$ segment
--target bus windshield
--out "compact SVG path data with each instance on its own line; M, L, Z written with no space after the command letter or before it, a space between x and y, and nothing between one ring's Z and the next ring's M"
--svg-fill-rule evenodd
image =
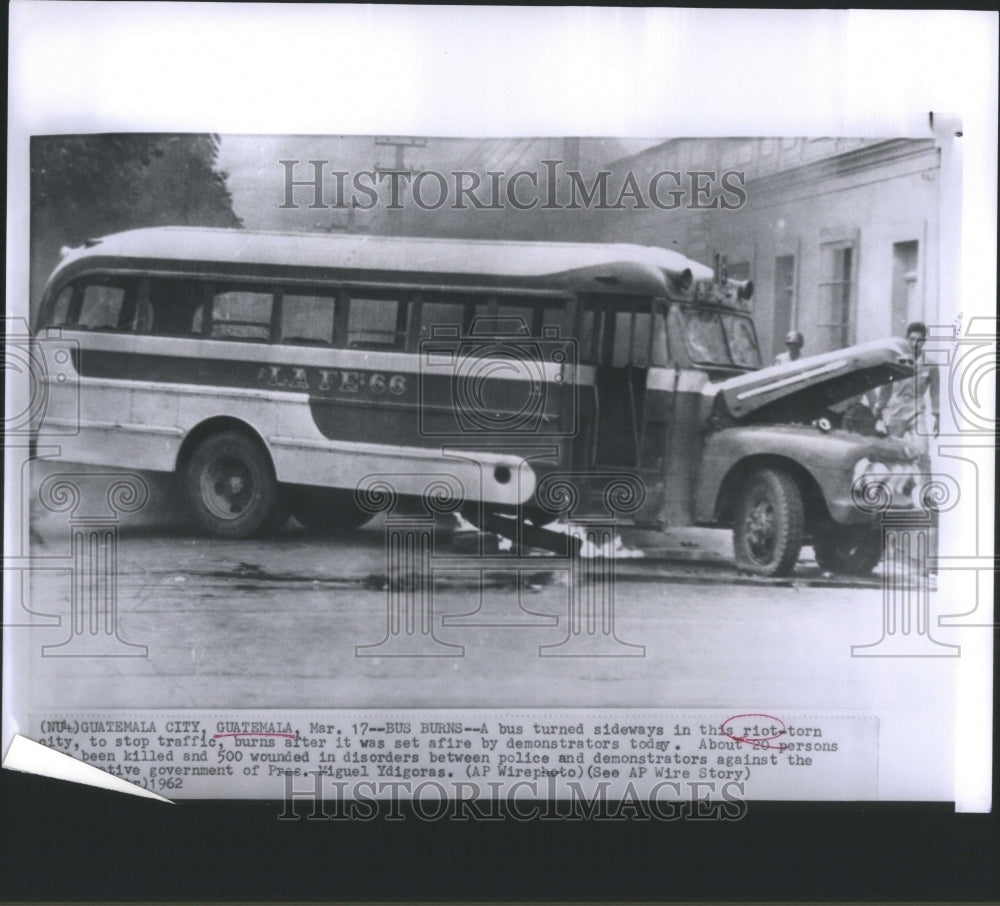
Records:
M741 315L720 313L709 309L685 306L681 308L684 327L684 341L692 360L700 364L730 366L754 369L762 367L755 333L751 319Z

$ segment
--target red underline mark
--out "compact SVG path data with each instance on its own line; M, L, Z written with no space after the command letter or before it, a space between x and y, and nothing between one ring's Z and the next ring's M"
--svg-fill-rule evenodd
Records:
M289 738L295 738L296 734L292 733L274 732L248 732L239 732L214 734L212 738L217 738L244 736L258 736L269 737L273 736Z

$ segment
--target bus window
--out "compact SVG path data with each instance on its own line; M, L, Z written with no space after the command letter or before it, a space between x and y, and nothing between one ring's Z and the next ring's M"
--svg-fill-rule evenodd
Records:
M597 361L595 346L596 341L595 328L600 325L599 314L593 307L588 305L582 313L579 343L579 350L581 361L591 363Z
M272 293L250 290L226 290L214 292L212 302L212 337L217 338L261 340L268 340L270 336L270 326L273 298Z
M335 298L333 294L322 295L318 294L285 293L282 299L280 341L286 343L299 343L317 345L332 345L333 341L335 314Z
M75 325L83 330L118 329L125 297L125 288L120 286L101 284L88 284L84 289L79 313Z
M653 315L652 326L653 334L652 338L651 363L654 367L666 367L669 361L669 349L667 339L666 315L662 309L658 309Z
M154 277L148 280L147 300L151 311L146 311L141 298L137 305L136 331L158 335L171 335L188 336L201 333L203 304L206 290L204 285L192 280Z
M407 307L406 303L394 298L360 296L352 294L348 311L347 344L349 348L378 349L399 349L405 346L407 324Z
M615 330L612 363L613 367L624 367L630 364L630 351L631 345L633 312L619 311L615 315Z
M612 362L614 367L634 366L640 368L649 368L650 333L651 315L648 311L617 311L615 317L615 332Z
M737 365L753 368L762 367L756 340L753 330L752 323L748 318L729 315L722 315L722 321L733 362Z
M60 293L53 308L51 316L48 323L53 326L58 326L67 324L68 322L71 304L73 297L74 290L72 286L66 286Z
M558 336L565 339L572 336L571 326L568 321L569 309L564 299L528 299L499 296L496 312L496 332L508 335L540 337L546 335L546 328L555 328L558 332Z
M692 360L700 364L718 364L727 365L731 363L721 323L718 314L711 311L686 306L681 309L685 327L684 339Z
M615 313L606 297L594 297L585 299L580 342L580 351L581 361L590 364L607 364L612 356L612 351L609 347L614 326Z
M149 291L149 283L146 279L138 282L138 291L135 295L135 301L134 310L132 314L130 327L132 331L145 334L151 332L155 320L153 307L150 300Z
M420 338L428 338L434 336L436 331L459 337L465 333L465 322L467 307L462 301L456 301L424 300L421 305L420 316Z
M542 320L543 336L547 328L557 328L559 338L566 339L572 337L572 326L569 321L570 309L565 300L546 300L542 303Z
M498 301L496 317L496 332L507 335L530 336L537 336L538 332L536 324L536 307L530 304L508 301L501 297Z
M632 339L630 355L631 364L640 368L648 368L650 363L650 334L652 315L647 311L635 312L632 324Z

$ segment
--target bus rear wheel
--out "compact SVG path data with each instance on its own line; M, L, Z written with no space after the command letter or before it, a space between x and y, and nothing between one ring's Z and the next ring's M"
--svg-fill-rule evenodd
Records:
M306 529L315 534L328 535L344 533L361 527L372 518L372 514L359 507L354 498L353 492L345 489L334 489L300 485L287 486L287 493L292 514Z
M817 563L823 571L859 576L867 575L879 564L883 554L881 529L863 525L847 525L829 524L817 529L814 534L813 545Z
M224 431L207 437L195 448L182 470L182 492L196 524L204 532L213 537L228 539L242 539L265 534L275 528L286 514L270 458L258 441L240 431Z
M750 476L737 505L734 529L734 548L737 565L742 569L764 576L781 576L790 574L798 559L804 537L804 512L801 494L794 480L786 472L770 469L761 469Z

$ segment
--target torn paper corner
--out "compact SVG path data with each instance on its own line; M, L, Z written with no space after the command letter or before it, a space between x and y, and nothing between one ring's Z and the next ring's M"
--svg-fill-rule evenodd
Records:
M171 800L153 792L20 735L15 735L2 763L2 768L68 781L147 798L151 798L173 805Z

